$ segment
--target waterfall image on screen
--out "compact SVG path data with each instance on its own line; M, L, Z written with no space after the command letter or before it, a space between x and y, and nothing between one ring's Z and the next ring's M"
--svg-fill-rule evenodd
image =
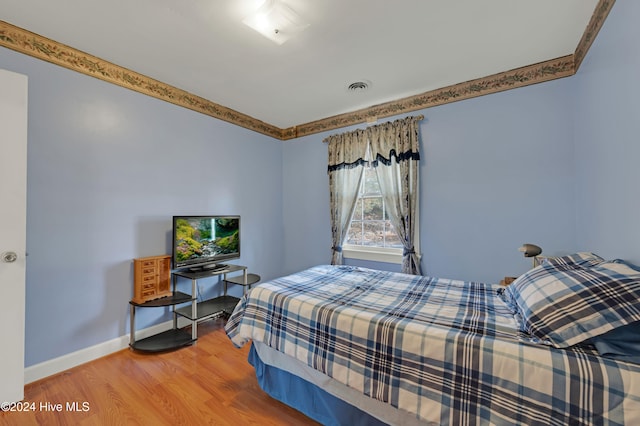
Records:
M199 264L214 263L220 260L236 258L240 256L240 234L239 217L235 216L183 216L174 218L173 258L175 267L179 267L187 265L195 266Z

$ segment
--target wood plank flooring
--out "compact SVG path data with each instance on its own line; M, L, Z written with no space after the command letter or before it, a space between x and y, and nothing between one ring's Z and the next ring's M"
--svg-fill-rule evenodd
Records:
M271 398L258 387L253 368L247 363L248 345L240 349L235 348L224 332L224 320L218 319L199 324L199 338L197 344L169 352L154 354L143 354L126 349L30 384L25 387L25 402L33 405L35 412L0 412L0 425L14 426L43 425L183 425L315 425L319 424L295 410ZM61 404L61 412L50 411L56 404Z

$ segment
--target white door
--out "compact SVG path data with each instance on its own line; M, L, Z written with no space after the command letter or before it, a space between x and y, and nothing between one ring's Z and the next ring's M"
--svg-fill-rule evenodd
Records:
M24 396L25 287L26 249L26 176L27 154L27 76L0 69L0 321L2 345L0 352L0 403L20 401Z

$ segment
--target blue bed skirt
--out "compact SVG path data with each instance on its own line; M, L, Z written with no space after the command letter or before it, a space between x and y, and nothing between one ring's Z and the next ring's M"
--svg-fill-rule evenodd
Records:
M311 418L324 425L366 426L385 425L383 422L308 382L288 372L263 363L252 343L247 361L254 367L259 385L270 396L301 412Z

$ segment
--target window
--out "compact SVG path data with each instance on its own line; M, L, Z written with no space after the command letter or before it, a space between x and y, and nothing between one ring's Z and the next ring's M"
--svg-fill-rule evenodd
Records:
M419 134L418 121L424 117L417 115L333 136L327 137L329 158L327 169L329 177L331 233L331 264L341 265L344 258L352 258L401 264L401 271L408 274L421 274L418 236L420 235L418 223L419 189ZM374 169L369 168L368 159L374 158Z
M381 193L375 169L366 166L361 184L356 205L349 227L345 243L343 245L343 253L345 257L351 258L396 263L401 263L403 247L386 211L385 203Z

